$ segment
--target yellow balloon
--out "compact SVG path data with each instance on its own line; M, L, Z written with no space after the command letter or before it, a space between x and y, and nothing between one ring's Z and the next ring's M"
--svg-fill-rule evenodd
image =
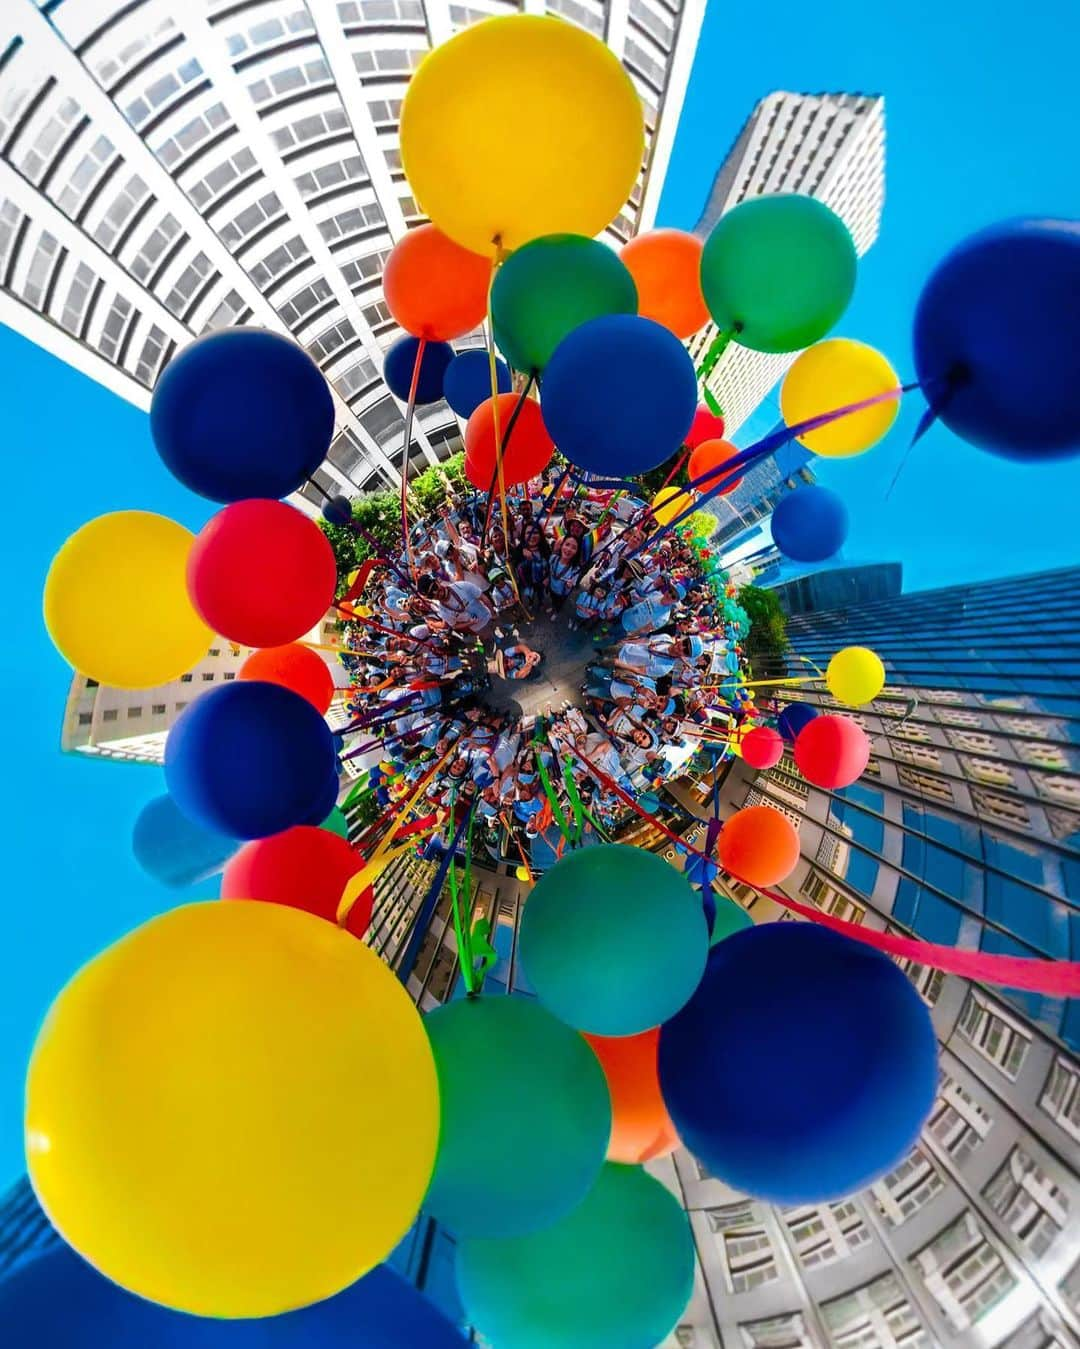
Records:
M804 351L793 364L782 384L780 398L781 413L786 424L792 426L826 412L861 401L899 386L898 376L884 356L869 345L847 338L829 338ZM880 441L890 430L898 414L900 399L894 398L845 417L797 438L805 447L824 457L848 457L864 452Z
M438 1083L429 1044L415 1006L387 966L346 932L299 910L276 904L213 901L176 908L133 931L81 969L55 1000L32 1053L26 1091L26 1149L31 1181L44 1209L65 1240L108 1278L145 1298L201 1317L269 1317L326 1298L358 1279L387 1256L416 1218L433 1170L439 1127Z
M871 702L883 689L886 677L883 663L874 651L864 647L855 646L841 649L832 657L826 669L826 685L836 700L854 707Z
M669 486L660 489L653 498L651 505L653 516L660 525L666 525L695 504L696 496L675 487ZM689 518L684 523L689 523Z
M186 672L206 654L214 635L195 611L187 592L185 571L194 535L176 522L148 511L122 511L99 516L83 526L64 543L50 566L44 589L44 620L51 639L67 661L80 672L102 683L122 688L144 688L166 683Z
M541 15L512 15L490 19L466 28L425 56L408 85L399 123L403 167L417 202L436 227L467 249L488 256L500 247L511 250L541 235L564 232L593 237L612 221L625 204L640 170L644 147L643 110L636 90L616 56L597 38L560 19Z
M523 866L516 867L515 878L524 883L528 883L532 881L532 873L527 867Z

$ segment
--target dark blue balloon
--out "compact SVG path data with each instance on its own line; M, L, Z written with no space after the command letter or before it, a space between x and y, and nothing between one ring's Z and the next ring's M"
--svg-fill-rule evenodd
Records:
M905 975L884 954L812 923L771 923L736 932L711 949L702 982L683 1009L661 1027L658 1062L661 1089L667 1109L685 1146L720 1180L756 1198L780 1204L819 1203L863 1189L898 1163L910 1151L934 1102L937 1084L937 1044L929 1013Z
M1066 220L1026 219L1000 223L965 240L940 263L923 289L914 319L915 368L930 404L945 425L972 445L1015 459L1057 458L1080 451L1080 223Z
M461 418L467 419L477 407L491 396L490 366L487 352L481 349L473 349L457 354L446 370L443 383L443 394L452 410ZM504 361L496 358L497 386L499 392L510 392L512 387L510 369Z
M639 475L665 461L681 447L697 408L697 383L693 363L680 341L662 325L637 315L613 314L589 320L570 333L556 348L543 377L540 394L543 419L559 450L579 468L598 473L625 477Z
M300 823L319 827L336 805L340 786L337 758L335 753L334 770L325 785L324 790L316 804L309 813Z
M134 1296L102 1277L69 1249L64 1246L29 1262L0 1284L0 1323L6 1344L23 1349L399 1349L403 1346L422 1346L426 1349L464 1349L466 1342L458 1330L403 1278L383 1265L332 1299L273 1318L253 1320L220 1320L195 1317L173 1311Z
M344 736L338 732L333 735L333 742L335 755L338 759L345 751L346 746Z
M205 827L241 839L263 838L310 819L326 798L329 778L337 774L332 735L325 721L308 701L285 687L264 682L243 680L221 685L192 702L171 728L165 749L165 784L179 807L190 818Z
M415 400L416 406L434 403L442 398L444 374L454 358L454 350L448 343L427 341L421 360ZM385 353L383 373L385 382L396 397L407 403L420 339L406 335L393 344Z
M324 461L334 429L334 404L326 379L307 353L287 337L261 329L240 327L213 332L181 350L164 369L154 390L150 416L152 438L167 468L189 489L216 502L233 502L249 498L283 498L300 487Z
M780 552L792 560L802 562L818 562L832 557L842 546L848 532L848 515L842 499L831 490L818 486L803 486L785 495L774 509L771 524L773 540Z
M206 829L188 818L167 793L147 802L137 818L133 829L132 846L137 864L155 880L171 888L182 888L205 880L221 871L238 847L236 839Z
M784 707L778 718L778 731L784 739L793 742L801 730L818 715L817 710L809 704L803 703L792 703Z
M322 513L324 520L333 525L344 526L350 524L352 520L352 512L350 500L341 494L326 499L322 507Z

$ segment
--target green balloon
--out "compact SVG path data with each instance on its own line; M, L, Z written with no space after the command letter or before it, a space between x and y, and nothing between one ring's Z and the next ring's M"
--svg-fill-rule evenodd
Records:
M611 843L570 852L541 878L525 904L519 939L519 957L523 971L538 997L557 1017L580 1030L599 1035L620 1036L640 1033L666 1021L686 1003L701 979L708 951L708 932L700 900L683 874L656 854L640 848Z
M822 339L845 312L854 289L857 257L850 233L839 216L811 196L779 194L748 199L720 218L705 244L701 264L702 290L710 313L721 330L736 329L737 342L756 351L778 353L800 350Z
M513 368L523 372L543 371L563 337L588 320L615 313L637 314L638 290L629 271L610 247L573 233L540 237L517 249L500 267L492 290L491 303L495 341Z
M710 942L710 948L738 931L754 926L753 920L743 907L731 899L714 891L714 900L716 907L716 915Z
M502 996L456 1000L430 1012L424 1019L438 1072L442 1113L439 1151L424 1208L459 1237L513 1237L551 1225L578 1205L597 1178L607 1150L613 1117L605 1075L589 1043L530 998Z
M345 816L339 807L335 806L321 823L319 827L334 833L347 840L349 836L349 827Z
M694 1247L688 1216L666 1188L640 1168L608 1163L584 1201L567 1217L543 1231L509 1240L472 1240L459 1243L456 1260L457 1285L468 1319L494 1346L516 1349L653 1349L675 1327L693 1293Z

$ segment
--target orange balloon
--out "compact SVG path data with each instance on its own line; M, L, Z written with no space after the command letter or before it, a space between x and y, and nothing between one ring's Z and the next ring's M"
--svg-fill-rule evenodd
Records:
M721 467L727 461L741 452L734 445L724 439L711 439L701 443L692 451L687 468L688 477L691 482ZM721 490L719 495L726 495L735 489L743 479L739 475ZM707 492L713 484L708 481L699 485L696 491Z
M396 244L387 260L383 274L384 297L394 319L407 333L434 341L446 341L460 336L478 326L485 319L492 264L489 259L468 251L429 224L412 229Z
M275 683L288 688L311 703L322 716L327 712L334 693L333 677L327 665L315 651L298 643L266 648L253 652L242 665L238 675L242 679Z
M700 275L703 241L691 233L676 229L666 228L653 230L637 236L621 249L619 256L632 275L638 291L638 313L661 324L682 339L689 338L710 319L702 292Z
M516 393L503 393L498 395L500 441L502 445L503 477L507 486L523 483L540 473L548 464L554 452L554 443L543 421L539 404L528 397L522 403L508 441L507 430L512 416L520 400ZM495 439L493 400L489 397L475 409L468 421L465 432L465 471L471 483L486 492L490 491L496 470Z
M660 1092L657 1064L658 1043L660 1027L639 1034L625 1037L605 1037L588 1034L583 1035L597 1055L605 1073L612 1102L612 1132L607 1154L608 1161L637 1165L672 1152L680 1142Z
M775 885L790 875L796 868L800 854L798 834L791 822L784 814L769 806L761 805L741 809L731 816L723 826L718 840L718 858L723 869L737 878L759 888Z

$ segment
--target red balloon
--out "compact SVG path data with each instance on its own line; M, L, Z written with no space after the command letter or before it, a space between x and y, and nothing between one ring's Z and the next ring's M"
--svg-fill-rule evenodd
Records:
M291 643L286 645L267 648L253 652L240 668L239 678L279 684L290 689L311 703L322 716L328 711L334 692L334 682L329 668L316 651L298 644Z
M225 900L253 900L276 903L303 910L335 924L340 899L348 882L366 864L358 851L342 837L317 827L295 826L281 833L247 843L228 862L222 875L221 898ZM361 938L369 925L373 903L372 887L368 887L351 908L346 927L351 934ZM283 988L282 996L287 998L288 990Z
M704 405L699 405L694 415L690 429L684 440L684 444L692 449L710 439L721 439L724 434L725 424L723 416L714 414Z
M273 647L292 642L319 623L333 601L337 575L333 551L325 535L311 519L289 505L272 500L254 499L231 504L212 517L194 540L187 562L187 585L193 605L212 630L237 643L254 647Z
M485 319L492 264L490 259L467 251L429 224L409 230L398 242L389 255L383 273L384 297L394 319L407 333L434 341L446 341L462 335L479 325Z
M784 743L782 737L773 729L761 726L753 728L744 735L739 746L744 761L752 767L759 769L768 769L778 763L783 755Z
M722 468L725 463L739 453L737 447L722 439L715 438L703 441L692 451L687 467L688 478L692 482L706 474ZM743 479L741 474L724 486L718 495L726 495L735 489ZM700 484L697 491L705 492L715 485L716 478Z
M523 403L502 456L504 481L507 486L524 483L542 471L548 464L554 452L554 444L544 424L539 404L528 397ZM470 416L465 431L466 473L472 483L486 492L490 490L496 467L493 400L489 396ZM519 401L519 395L512 393L498 394L500 440L504 442L510 418Z
M797 832L789 819L779 811L769 806L761 805L741 809L729 818L722 828L718 842L718 858L725 871L757 888L772 886L783 880L795 870L799 860L799 841Z
M820 787L834 789L849 786L863 774L868 764L870 752L870 740L860 726L852 718L836 715L819 715L806 725L795 738L793 755L796 765L807 780Z

